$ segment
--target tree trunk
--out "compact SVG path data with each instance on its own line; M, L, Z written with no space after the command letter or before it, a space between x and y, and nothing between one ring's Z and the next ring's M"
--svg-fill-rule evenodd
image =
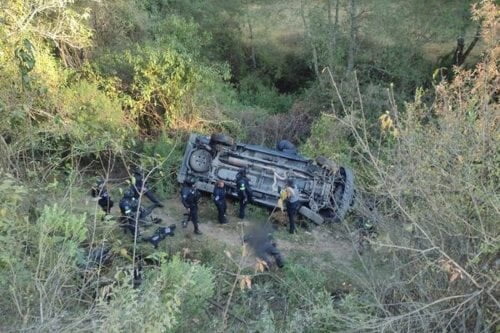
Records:
M340 4L340 0L336 0L335 9L335 15L334 28L332 42L332 46L335 47L336 45L336 40L338 32L339 18L339 12Z
M331 9L331 0L326 0L326 9L328 17L328 33L330 42L329 45L328 50L329 60L328 58L330 70L333 70L334 47L334 40L333 36L334 34L333 29L333 25Z
M247 18L248 29L249 27L250 41L251 55L252 67L254 71L257 67L256 60L256 55L255 48L253 30L252 25L249 14Z
M246 17L247 21L247 24L249 32L250 46L251 55L252 69L254 70L257 68L256 57L255 45L254 40L253 27L250 15L250 5L249 0L245 2L247 9Z
M306 37L309 41L311 45L312 51L313 61L313 65L314 71L321 85L322 81L320 75L318 60L317 50L309 29L305 15L305 13L304 0L301 0L301 4L300 13L304 26Z
M453 64L456 65L460 66L463 62L463 57L464 41L463 37L459 37L457 40L457 45L456 49L454 53L453 60Z
M357 39L357 15L356 0L350 0L349 12L350 24L350 38L349 43L348 56L347 71L352 72L354 68L355 56Z
M331 0L326 0L327 2L328 25L329 41L328 47L329 53L329 65L331 70L333 71L334 66L336 42L337 35L338 29L338 24L339 10L340 0L335 0L335 13L334 18L332 18L332 12Z
M468 56L479 40L481 35L481 26L478 26L476 33L473 40L472 41L469 45L465 52L463 53L461 61L458 65L462 65L465 61Z

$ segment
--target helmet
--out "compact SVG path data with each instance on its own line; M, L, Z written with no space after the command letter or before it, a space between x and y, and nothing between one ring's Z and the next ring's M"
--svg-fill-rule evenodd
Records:
M133 189L132 188L128 188L124 193L124 198L133 198L135 193Z
M237 179L241 178L246 177L247 170L245 169L247 168L244 168L240 169L236 175L236 179Z
M291 187L294 187L295 185L295 181L293 179L289 178L286 180L286 184Z
M96 180L95 184L96 184L95 186L100 189L104 187L105 185L105 179L102 177L98 176L97 178L96 176Z
M189 177L185 179L184 184L188 186L193 186L195 184L195 180L191 177Z
M131 173L135 176L139 176L142 177L144 172L142 168L143 167L137 166L135 166L130 169Z

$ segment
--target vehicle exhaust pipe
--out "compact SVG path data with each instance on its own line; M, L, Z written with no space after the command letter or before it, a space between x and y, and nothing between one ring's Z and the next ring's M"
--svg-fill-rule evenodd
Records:
M228 163L232 165L234 165L240 167L248 167L252 165L252 164L244 160L232 157L229 157L228 159Z

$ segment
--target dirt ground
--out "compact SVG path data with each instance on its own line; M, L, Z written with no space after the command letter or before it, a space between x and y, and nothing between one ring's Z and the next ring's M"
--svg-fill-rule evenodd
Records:
M222 225L217 222L214 210L209 206L210 202L206 201L201 204L199 211L200 229L204 234L200 236L193 236L193 224L189 224L187 228L182 228L181 223L185 210L179 200L172 199L164 202L165 208L155 209L154 215L163 219L161 225L167 226L173 224L177 224L177 234L181 234L185 237L198 237L202 238L206 237L227 245L231 248L236 248L242 245L243 236L247 230L258 223L255 219L251 216L242 220L231 214L236 208L230 205L228 212L229 223ZM295 253L299 253L312 256L323 255L330 257L335 261L350 262L354 254L352 243L348 240L342 238L324 226L316 226L311 223L308 231L298 228L298 234L294 235L288 235L286 226L278 226L278 230L274 233L274 237L277 241L278 247L285 256Z

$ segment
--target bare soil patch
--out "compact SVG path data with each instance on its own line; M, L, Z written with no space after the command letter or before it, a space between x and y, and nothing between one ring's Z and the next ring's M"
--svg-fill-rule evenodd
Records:
M311 226L309 231L300 230L298 235L291 235L284 239L279 235L280 233L275 234L278 244L279 249L286 255L298 251L309 253L311 256L323 254L327 254L336 260L347 262L351 260L354 254L351 242L336 235L327 228L323 226ZM245 219L241 220L234 216L229 216L229 223L222 225L211 217L205 217L209 214L200 214L200 229L204 234L198 237L208 237L217 241L225 244L232 248L237 248L243 244L242 240L244 234L247 229L257 222L250 219ZM193 227L191 223L186 228L182 228L181 223L185 209L178 200L173 199L167 201L164 208L155 210L154 214L164 220L161 224L166 226L176 223L178 232L189 238L188 234L193 233ZM206 212L209 207L205 206L209 203L200 204L200 213ZM230 208L227 213L232 213Z

